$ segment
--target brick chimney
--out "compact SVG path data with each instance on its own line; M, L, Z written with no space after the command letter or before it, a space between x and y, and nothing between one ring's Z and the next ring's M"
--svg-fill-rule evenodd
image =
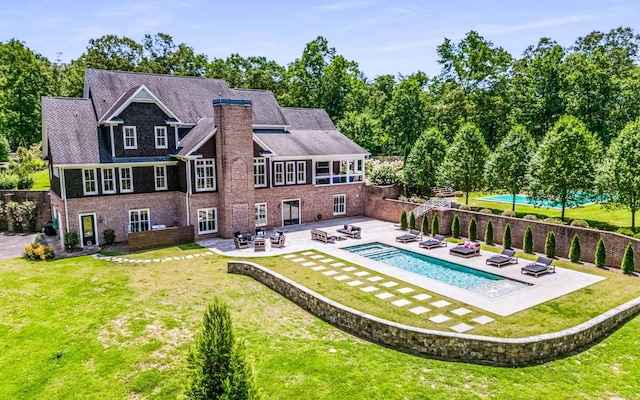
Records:
M219 221L218 225L219 233L222 237L230 238L234 232L254 232L255 226L254 197L252 106L250 100L223 99L213 99L215 123L217 127L218 140L216 140L216 168L218 172L218 190L219 200L218 217Z

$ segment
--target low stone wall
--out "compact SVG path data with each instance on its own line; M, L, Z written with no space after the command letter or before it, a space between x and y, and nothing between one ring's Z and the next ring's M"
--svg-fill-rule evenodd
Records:
M34 202L36 205L37 218L36 231L40 231L46 222L52 219L49 192L49 190L0 190L0 200L6 203L12 201L19 203L29 200Z
M590 345L640 312L640 298L637 298L582 324L559 332L523 338L500 338L443 332L413 327L375 317L335 302L285 277L254 263L238 261L228 261L228 272L249 276L292 301L309 312L339 328L369 341L404 352L424 357L497 366L525 366L563 357L571 354Z
M554 231L556 238L556 255L560 257L568 257L571 242L575 233L579 236L581 248L581 261L593 263L595 259L595 252L598 240L602 237L606 251L606 265L615 268L620 268L626 246L630 242L634 249L634 254L640 254L640 239L630 237L613 232L548 223L541 221L531 221L523 219L456 209L435 209L427 213L430 223L434 213L438 214L440 234L450 235L453 217L456 212L459 216L461 236L466 237L470 220L475 216L477 223L478 240L484 240L487 222L491 219L493 227L495 243L502 244L505 226L509 222L511 229L512 246L516 248L522 248L524 235L527 226L531 225L535 252L544 253L546 236L549 231ZM368 200L364 208L365 216L398 224L400 215L403 210L408 213L420 204L395 200L399 191L388 187L368 186L364 189ZM635 256L636 271L640 270L640 256ZM421 223L421 218L416 221L418 227Z

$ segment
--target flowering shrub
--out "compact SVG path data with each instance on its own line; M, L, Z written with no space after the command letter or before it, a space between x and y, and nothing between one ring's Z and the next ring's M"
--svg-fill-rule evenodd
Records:
M36 203L32 201L28 200L21 203L21 212L24 219L23 223L26 222L29 232L35 232L36 228L37 220Z
M37 242L32 244L28 244L23 247L24 252L23 257L26 259L34 261L54 259L55 255L53 247L46 245L42 245Z
M367 160L365 164L365 170L368 180L375 185L387 185L400 184L402 181L402 176L401 172L402 166L402 161L381 161L373 159L374 160Z
M13 230L16 232L22 232L24 227L25 218L24 217L23 209L18 203L14 201L9 201L11 202L6 203L6 209L8 216L13 223Z

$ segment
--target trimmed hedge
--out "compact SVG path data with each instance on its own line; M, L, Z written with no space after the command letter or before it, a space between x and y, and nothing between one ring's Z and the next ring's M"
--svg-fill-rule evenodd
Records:
M453 238L459 238L460 236L460 226L458 214L455 214L453 218L452 225L452 230L451 228Z
M485 243L488 245L493 245L494 243L493 228L491 220L490 219L487 223L486 227L485 236Z
M503 237L503 247L507 249L511 249L511 243L512 245L511 238L511 230L510 225L508 222L505 227L505 229Z
M545 247L545 255L550 258L554 258L555 257L556 249L556 244L555 235L553 231L549 231L546 238Z
M530 225L528 225L525 231L524 237L523 240L523 251L526 253L533 253L533 239L532 230Z
M575 263L579 262L581 255L581 250L579 236L576 234L574 234L571 244L569 252L569 257L571 261Z
M606 264L606 252L604 243L602 238L600 238L597 244L595 255L595 264L597 267L604 268Z

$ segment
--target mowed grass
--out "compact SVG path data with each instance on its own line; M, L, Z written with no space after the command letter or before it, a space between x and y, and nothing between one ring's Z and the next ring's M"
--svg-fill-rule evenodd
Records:
M34 186L33 184L32 190L46 190L50 189L50 184L49 173L48 169L44 169L46 170L38 171L32 174L32 177L34 181Z
M565 218L568 222L574 219L581 219L587 221L591 227L615 231L619 228L631 228L631 213L629 210L620 208L612 209L608 209L599 204L592 204L574 208L569 208L565 210ZM475 207L489 208L498 211L512 210L512 203L503 203L479 200L479 198L494 195L497 193L481 192L475 192L470 194L469 201L469 205ZM561 213L561 209L538 207L527 205L516 204L515 210L519 217L529 214L534 214L543 219L547 217L556 218L560 219ZM462 204L464 204L464 197L457 199Z
M640 318L636 317L585 352L542 365L516 369L490 367L425 359L405 354L358 339L318 319L250 278L226 273L226 257L206 256L197 258L159 263L116 263L85 257L33 264L20 259L3 260L0 271L0 399L125 399L130 398L173 399L182 397L186 355L194 333L198 331L205 306L216 295L230 303L237 335L245 340L249 359L255 371L258 385L267 399L476 399L485 398L508 399L633 399L640 390L637 372L640 368L639 345ZM149 260L166 255L192 254L193 250L176 248L140 254ZM252 260L273 265L279 264L278 257Z

